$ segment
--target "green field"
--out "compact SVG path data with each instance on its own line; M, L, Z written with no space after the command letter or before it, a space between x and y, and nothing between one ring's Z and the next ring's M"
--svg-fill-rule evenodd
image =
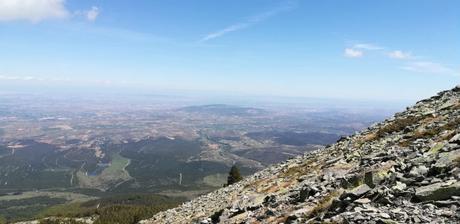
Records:
M203 178L203 183L210 186L217 187L221 187L225 184L227 183L227 179L228 175L227 173L216 173L218 174L209 175Z
M118 153L112 154L111 165L104 169L99 175L93 176L87 175L87 173L80 170L76 173L77 178L79 187L86 188L96 188L102 190L108 190L110 187L123 182L131 179L130 175L124 168L129 165L130 161L129 159L123 157Z
M88 201L98 199L95 197L87 196L87 195L69 192L53 191L28 191L20 194L14 195L8 195L0 196L0 216L5 218L9 221L25 220L34 218L39 216L43 211L49 207L56 206L65 203L80 203Z
M39 197L62 198L70 202L78 202L91 200L96 198L97 197L92 197L87 195L69 192L53 191L30 191L26 192L22 192L21 194L15 195L8 195L0 196L0 204L2 201L19 200L26 199L30 198Z

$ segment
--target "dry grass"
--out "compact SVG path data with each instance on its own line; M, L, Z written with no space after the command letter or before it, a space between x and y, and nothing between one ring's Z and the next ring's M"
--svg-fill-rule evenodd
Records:
M409 116L405 118L401 118L397 119L383 127L379 129L376 133L377 137L383 137L387 134L401 131L408 126L415 124L422 120L424 118L421 116Z
M377 138L377 134L376 133L373 133L369 134L365 136L364 135L363 141L367 142L375 140Z
M265 193L267 194L282 191L280 190L285 189L292 185L297 183L297 180L295 179L289 179L289 180L282 182L274 184L265 188L260 191L261 193Z
M330 193L324 197L317 203L316 207L314 207L308 215L310 219L311 218L317 216L327 211L332 204L333 200L338 198L343 192L342 188L341 190L337 190Z
M279 176L283 178L289 177L287 178L297 177L301 176L307 173L317 172L318 171L320 167L318 163L322 160L320 157L315 157L306 161L301 165L288 168L286 171L282 172Z
M460 118L455 118L457 119L450 120L449 123L444 126L444 130L455 130L460 124Z
M368 134L356 140L354 144L354 147L358 149L361 148L363 144L367 142L371 142L378 139L379 138L377 134L375 133L372 133Z
M259 193L264 192L265 192L268 187L264 187L264 185L268 185L269 181L269 179L260 179L262 180L258 180L254 182L253 183L246 186L243 188L246 189L251 187L255 187L255 192Z
M296 177L303 173L306 173L307 169L307 167L305 166L295 166L290 168L285 172L281 174L281 177Z
M455 131L451 130L455 130L460 124L460 118L456 118L456 119L451 120L446 124L445 125L429 129L426 129L422 131L415 131L413 136L399 143L400 146L404 147L408 147L411 143L417 139L438 137L434 139L437 140L448 140L455 135ZM440 133L447 130L452 132L445 136L440 136Z

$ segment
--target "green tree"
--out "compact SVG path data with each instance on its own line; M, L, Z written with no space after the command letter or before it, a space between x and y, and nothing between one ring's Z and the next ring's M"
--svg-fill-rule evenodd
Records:
M229 175L227 179L227 185L230 185L242 180L243 179L237 166L235 165L233 165L230 170Z

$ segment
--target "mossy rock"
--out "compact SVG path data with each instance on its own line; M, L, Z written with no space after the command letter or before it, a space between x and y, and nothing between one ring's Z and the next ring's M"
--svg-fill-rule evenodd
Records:
M440 150L444 147L445 143L438 143L434 145L428 152L428 154L435 154L439 153Z

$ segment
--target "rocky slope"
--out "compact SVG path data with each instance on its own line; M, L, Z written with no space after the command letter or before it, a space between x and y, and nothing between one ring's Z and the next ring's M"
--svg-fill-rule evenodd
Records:
M414 106L381 123L375 125L355 135L341 139L335 144L322 150L316 151L271 167L257 173L234 185L221 189L188 202L177 208L159 213L150 219L140 223L304 223L460 223L460 86L451 90L442 92L431 98L419 102Z

